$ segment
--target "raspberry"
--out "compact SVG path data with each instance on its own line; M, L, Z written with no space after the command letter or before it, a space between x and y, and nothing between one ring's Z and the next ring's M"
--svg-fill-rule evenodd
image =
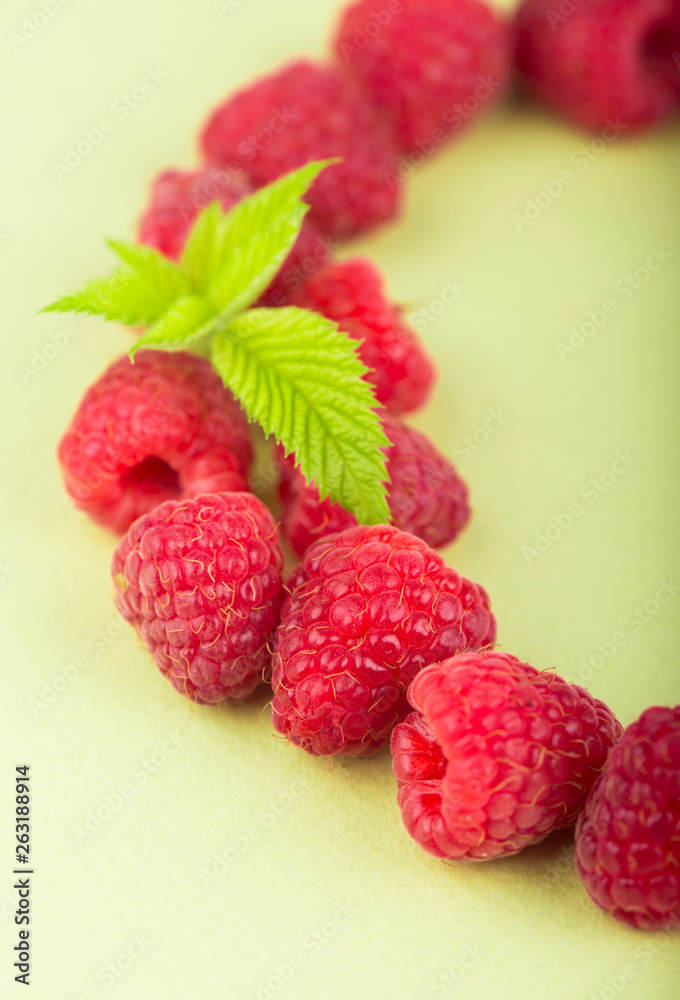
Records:
M116 605L122 617L133 625L158 666L176 690L199 703L212 704L225 700L240 700L250 695L269 666L268 642L277 622L280 603L282 558L273 519L260 500L248 493L221 493L165 502L137 520L118 544L112 563Z
M212 202L218 200L225 211L230 211L242 198L254 193L253 185L242 172L224 170L215 166L204 166L193 170L172 169L161 173L152 184L150 201L139 223L138 240L141 244L155 248L172 260L179 259L192 226L198 214ZM305 219L298 239L276 277L263 297L262 304L274 306L285 304L290 294L298 288L306 276L305 263L316 266L330 256L328 245L320 229L309 219Z
M392 444L386 451L389 482L388 502L393 523L399 530L416 535L433 548L444 546L453 540L467 524L470 516L467 487L454 468L435 448L425 435L385 413L383 419L385 431ZM319 538L357 524L354 516L328 497L321 501L316 486L307 483L301 471L295 467L293 456L285 458L279 449L282 477L279 487L283 508L281 530L295 554L301 556L311 544Z
M484 588L461 577L422 541L391 526L353 527L312 544L288 581L288 593L275 639L273 720L275 729L312 755L372 754L385 744L393 727L408 711L405 690L420 668L468 648L476 649L495 642L496 626Z
M510 40L506 21L480 0L403 0L394 14L376 12L374 0L360 0L347 9L338 30L335 46L339 57L351 67L372 95L375 105L392 115L397 142L404 153L419 152L429 156L445 143L446 139L479 114L480 109L502 90L508 76L510 63Z
M365 365L372 370L366 378L375 388L377 401L396 414L416 409L426 401L435 379L434 366L424 351L415 333L402 322L400 310L385 297L381 275L370 261L362 258L353 258L339 263L331 263L312 276L291 299L292 304L319 312L338 323L341 329L362 342L358 352Z
M547 105L578 125L597 131L642 128L669 116L680 103L680 0L582 0L567 13L560 13L555 0L524 0L517 16L517 63L530 90Z
M592 789L579 819L576 834L576 863L578 872L594 902L618 920L631 926L648 929L680 927L680 705L673 708L653 707L645 711L638 720L629 725L612 751L602 774Z
M392 735L393 766L399 785L399 803L406 829L423 849L440 858L483 860L512 854L545 838L552 831L571 824L621 729L610 709L579 686L568 683L553 673L541 673L509 654L497 652L466 653L427 668L416 677L407 695L415 710Z
M138 352L133 364L127 356L115 361L87 391L59 445L58 454L66 489L74 504L98 523L122 534L134 520L166 499L180 499L206 492L245 490L251 459L251 448L245 415L206 359L184 352L145 350Z
M258 187L312 160L341 156L344 162L327 167L304 198L312 207L312 215L325 233L343 240L395 217L399 194L398 185L390 185L389 180L397 168L397 153L387 127L351 75L339 68L318 66L306 61L298 61L242 90L216 110L204 130L201 143L205 154L212 162L242 167Z

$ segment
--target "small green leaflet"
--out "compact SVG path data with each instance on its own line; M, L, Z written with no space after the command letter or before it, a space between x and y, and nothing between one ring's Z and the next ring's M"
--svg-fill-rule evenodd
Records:
M214 316L209 300L197 295L186 295L176 299L173 303L153 325L148 328L143 336L138 339L131 350L131 356L142 347L171 347L178 344L182 346L211 333Z
M360 523L387 523L390 517L386 499L386 465L381 449L390 446L374 408L376 404L371 388L361 377L368 371L356 355L357 342L338 330L336 324L317 314L293 307L251 310L235 319L213 339L212 364L244 407L249 416L282 443L287 454L293 452L307 481L315 481L322 498L328 496L356 514Z
M151 248L110 240L108 244L127 266L115 270L108 276L90 281L78 292L60 299L45 308L42 312L78 312L98 315L127 325L152 324L159 320L175 301L193 291L191 280L181 268Z
M111 247L127 266L86 284L83 289L52 304L43 311L86 312L131 325L141 324L149 327L135 342L132 353L145 346L177 348L220 329L258 298L280 268L298 236L308 207L300 198L325 167L338 161L332 159L307 164L245 198L226 214L215 201L202 213L192 229L179 265L169 261L154 249L110 240Z
M312 162L283 177L240 202L228 213L222 212L218 203L209 206L196 223L186 244L181 263L200 291L211 298L220 313L235 315L256 300L266 288L286 258L298 235L308 206L301 201L303 195L323 169L338 160Z

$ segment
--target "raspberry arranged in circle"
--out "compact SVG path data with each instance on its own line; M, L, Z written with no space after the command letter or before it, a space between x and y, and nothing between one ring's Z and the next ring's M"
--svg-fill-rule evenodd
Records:
M360 0L345 11L336 38L335 47L340 60L355 72L377 105L391 116L399 147L407 154L417 151L430 155L443 145L447 139L471 121L503 91L509 73L511 58L510 34L505 20L481 0L401 0L394 12L378 7L374 0Z
M509 654L490 650L456 656L422 670L410 687L408 697L415 710L392 734L393 768L399 784L399 804L406 829L423 849L440 858L483 860L512 854L543 839L551 832L572 823L622 729L610 709L578 685L568 683L554 673L540 672Z
M577 870L594 902L622 923L646 929L680 928L680 705L673 708L651 707L626 729L611 753L602 774L592 789L579 819L576 834L576 860Z
M275 730L312 755L374 753L387 742L393 726L408 712L406 689L421 668L469 648L478 649L495 642L496 625L485 589L459 575L422 541L391 526L353 527L312 544L288 582L288 592L275 638L273 719Z
M399 530L416 535L433 548L441 547L454 540L467 524L471 513L468 501L468 488L451 463L438 451L424 434L403 424L399 419L385 412L381 418L392 447L387 449L388 499L392 522ZM311 544L320 538L356 524L356 517L328 497L321 501L316 486L307 482L291 456L285 458L279 448L279 459L282 471L279 490L283 506L281 532L295 553L301 556Z
M361 258L351 259L327 265L310 278L291 299L293 305L316 311L337 322L340 328L361 343L358 353L364 364L371 370L365 378L374 386L378 402L391 412L397 414L413 410L426 403L435 379L435 368L414 331L404 323L399 309L385 297L382 275L371 261Z
M247 422L244 413L206 359L184 352L145 350L137 352L134 363L126 356L114 362L87 391L59 445L58 456L66 489L74 504L98 523L122 534L136 518L168 499L179 499L207 492L245 490L252 455Z
M563 13L553 0L524 0L518 12L516 22L517 49L516 60L529 90L547 105L578 125L597 131L616 129L624 132L650 125L667 117L680 107L680 0L582 0Z
M245 197L254 193L253 183L241 171L224 169L213 164L190 170L173 169L162 172L153 182L149 202L138 226L138 240L141 244L155 248L172 260L179 260L196 217L212 202L218 201L226 213ZM269 306L284 305L291 294L299 288L309 273L330 257L331 252L321 230L307 217L303 222L298 238L278 273L263 296L261 304Z
M262 502L249 493L219 493L163 503L136 521L119 543L112 561L116 605L123 618L133 625L160 669L176 690L199 703L212 704L226 700L240 700L251 694L270 666L269 640L279 618L282 561L275 522Z
M297 61L241 90L216 109L203 131L202 148L207 159L214 163L242 168L259 187L308 162L338 156L343 162L327 167L304 198L311 205L313 218L326 234L342 239L364 232L394 217L398 210L399 186L388 183L397 168L397 151L388 128L353 77L342 68L316 65L308 61Z

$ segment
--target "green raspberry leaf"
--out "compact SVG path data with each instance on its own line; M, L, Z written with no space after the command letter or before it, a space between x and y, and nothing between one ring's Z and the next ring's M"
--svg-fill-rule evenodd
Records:
M300 198L326 166L338 162L337 158L307 164L247 197L226 213L215 201L199 216L190 234L180 264L173 263L152 248L111 240L109 245L125 264L105 277L92 280L76 293L57 300L42 311L90 313L129 325L151 326L133 350L152 345L172 348L220 330L235 316L258 298L280 268L298 236L308 207Z
M127 266L115 270L107 276L89 281L80 291L60 299L45 308L43 312L76 312L100 315L107 319L130 325L155 323L177 299L193 291L191 279L181 268L151 248L110 240L109 245Z
M190 232L181 257L180 265L191 277L197 289L206 294L224 258L224 233L226 222L226 215L218 201L214 201L200 213Z
M194 295L186 295L176 300L170 308L151 326L138 339L130 352L131 358L140 348L180 348L212 331L211 322L214 318L214 311L210 302L205 298Z
M360 523L387 523L390 517L386 499L386 464L381 448L390 446L375 410L377 405L371 386L361 378L368 371L356 355L358 344L321 315L293 307L251 310L232 321L212 342L213 366L244 407L249 417L282 443L287 454L293 452L306 480L315 482L322 498L329 496L355 514Z
M308 207L300 199L320 173L337 159L309 163L261 189L238 203L225 215L214 202L199 218L186 244L181 263L200 291L211 298L223 319L227 320L253 303L267 287L285 260L298 236Z

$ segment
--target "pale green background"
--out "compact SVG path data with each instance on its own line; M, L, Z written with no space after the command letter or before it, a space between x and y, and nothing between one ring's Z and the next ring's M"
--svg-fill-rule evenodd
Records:
M573 874L568 836L503 862L450 868L423 854L401 828L387 752L371 760L315 760L273 739L265 696L233 710L196 709L168 687L113 611L108 567L114 540L71 511L62 498L53 449L84 388L130 341L124 329L77 321L79 334L27 384L22 376L69 317L35 316L35 309L110 265L102 235L127 237L153 171L192 159L192 135L209 107L232 87L295 53L318 52L335 0L243 0L220 19L209 0L72 0L16 52L8 35L40 9L37 0L3 3L0 25L3 154L0 222L3 468L0 522L2 649L0 811L8 816L14 765L31 763L35 840L33 998L71 1000L93 989L104 998L249 998L298 953L304 963L274 995L285 1000L463 997L491 1000L671 999L680 976L679 942L624 930L593 907ZM436 301L449 280L465 289L423 333L442 370L438 392L417 421L460 465L473 490L475 524L446 556L460 571L484 583L492 595L502 648L588 684L628 722L650 703L678 701L678 597L657 609L640 628L629 614L654 596L662 579L678 579L678 418L679 136L677 126L610 146L582 172L570 159L587 138L533 110L500 110L425 167L410 182L403 221L359 246L386 270L393 294L413 311ZM52 164L145 75L155 65L168 77L69 175L58 181ZM636 460L578 520L530 566L521 551L609 467L619 449ZM11 980L11 829L3 823L0 856L0 994L25 995ZM561 361L554 346L611 296L619 311L569 361ZM511 218L566 168L576 179L531 225L518 234ZM626 303L613 286L645 261L652 246L673 255ZM497 407L507 415L502 426L469 456L464 443ZM122 790L128 795L95 832L79 834L91 815ZM596 669L583 664L621 630L627 643ZM132 962L126 958L136 934L148 943ZM108 986L101 968L131 966Z

